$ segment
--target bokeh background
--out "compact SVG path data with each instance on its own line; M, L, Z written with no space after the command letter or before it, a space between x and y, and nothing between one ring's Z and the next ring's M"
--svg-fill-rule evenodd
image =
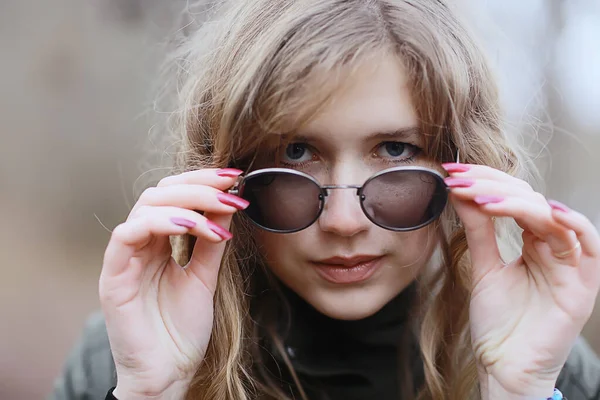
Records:
M123 220L143 187L165 171L148 167L149 152L161 151L149 138L156 136L156 113L152 105L158 70L167 48L163 43L183 25L179 15L188 2L181 0L55 0L51 2L0 1L0 399L43 399L50 391L67 353L79 335L86 316L98 308L97 282L109 230ZM600 226L600 43L600 4L595 0L530 0L526 3L516 0L455 0L456 6L483 45L497 73L511 131L517 139L531 148L545 177L547 195L584 212ZM583 332L596 350L600 352L600 306Z

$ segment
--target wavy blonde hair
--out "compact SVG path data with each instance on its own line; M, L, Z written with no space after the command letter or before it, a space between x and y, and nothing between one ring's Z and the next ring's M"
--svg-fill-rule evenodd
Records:
M527 159L519 147L511 143L503 132L496 88L484 57L446 3L432 0L233 0L205 6L201 27L180 44L172 59L178 80L170 86L175 90L177 108L172 115L172 131L179 146L177 172L209 167L247 167L269 133L292 133L322 110L342 81L350 78L359 65L376 62L384 56L394 55L408 73L412 96L426 142L425 153L438 162L452 162L459 151L463 162L488 165L524 179ZM471 351L468 315L471 288L469 259L465 232L450 206L438 225L440 240L438 263L419 280L421 288L415 325L425 373L425 387L412 389L406 398L462 400L479 397L476 361ZM234 235L223 258L215 299L215 313L212 337L205 357L188 392L188 399L205 400L287 398L283 391L261 371L255 314L265 316L250 299L257 291L260 280L248 277L266 276L264 266L243 219L236 216L231 227ZM176 240L175 253L180 263L187 263L195 238L187 236ZM299 390L299 397L306 398L289 361L283 356ZM281 340L273 333L272 341L281 349ZM412 380L408 369L403 372L406 383Z

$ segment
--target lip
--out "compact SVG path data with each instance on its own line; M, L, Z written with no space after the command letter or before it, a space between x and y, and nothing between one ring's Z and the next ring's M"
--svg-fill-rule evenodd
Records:
M376 259L382 257L377 255L358 255L354 256L348 257L341 256L337 256L317 261L315 263L321 264L332 265L336 265L348 267L351 267L356 265L362 263Z
M359 255L350 257L333 257L311 263L322 278L332 283L339 284L348 284L361 282L366 280L372 276L380 266L383 256L367 255Z

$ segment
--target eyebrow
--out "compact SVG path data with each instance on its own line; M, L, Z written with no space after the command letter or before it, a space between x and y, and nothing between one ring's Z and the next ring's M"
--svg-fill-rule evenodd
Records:
M369 134L364 137L364 140L390 140L407 141L411 140L419 144L422 141L420 128L416 127L408 127L390 131L382 131ZM281 136L284 141L289 140L293 141L310 142L319 141L318 135L304 134L285 134Z
M421 135L421 130L417 127L409 127L403 128L393 131L387 132L378 132L368 136L368 139L402 139L406 140L411 139L419 139Z

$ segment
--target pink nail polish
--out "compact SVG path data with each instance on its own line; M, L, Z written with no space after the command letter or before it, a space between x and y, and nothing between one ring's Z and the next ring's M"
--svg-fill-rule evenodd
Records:
M220 202L226 205L234 207L240 210L246 209L249 205L249 202L237 196L226 193L217 193L217 197Z
M496 196L489 196L482 195L478 196L475 196L474 201L476 203L480 205L498 203L504 201L504 197Z
M465 172L469 171L471 167L469 165L457 163L445 163L441 166L449 173L458 173Z
M213 222L209 220L207 220L207 225L209 229L218 235L224 240L228 240L232 238L234 236L229 231L225 229Z
M472 186L475 182L474 180L470 179L457 178L449 177L450 178L445 178L444 180L447 185L452 188L467 188Z
M216 171L216 174L221 177L229 177L231 178L236 177L242 174L244 172L240 170L232 168L223 168L225 169L220 169Z
M548 200L548 203L552 209L564 212L569 212L570 210L567 206L555 200Z
M169 219L171 220L170 221L176 225L188 228L190 229L195 227L197 225L196 222L183 218L177 217L173 217Z

